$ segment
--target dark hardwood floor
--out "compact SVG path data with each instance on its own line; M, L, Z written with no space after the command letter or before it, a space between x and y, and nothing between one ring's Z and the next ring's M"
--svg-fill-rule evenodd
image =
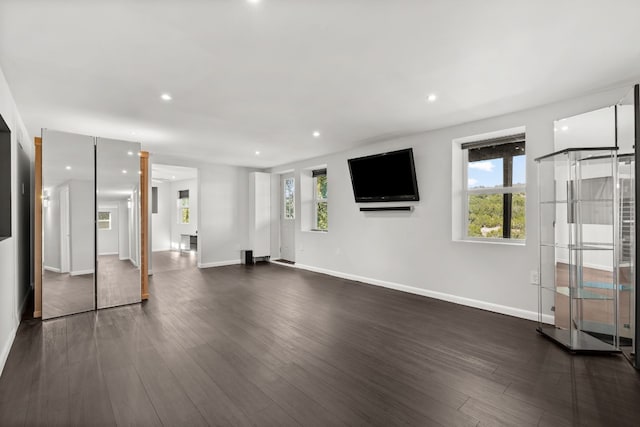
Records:
M43 425L159 425L172 426L227 425L321 426L354 425L394 426L398 425L637 426L640 419L640 377L622 357L571 356L535 332L535 323L426 298L277 265L261 264L253 266L242 265L207 269L155 270L151 283L151 299L145 303L45 321L27 320L21 324L0 382L0 426Z

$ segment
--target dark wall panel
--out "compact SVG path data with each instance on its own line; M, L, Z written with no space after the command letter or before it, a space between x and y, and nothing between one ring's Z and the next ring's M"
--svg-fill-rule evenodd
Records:
M11 132L1 116L0 115L0 241L11 237L11 183L12 179L11 166Z

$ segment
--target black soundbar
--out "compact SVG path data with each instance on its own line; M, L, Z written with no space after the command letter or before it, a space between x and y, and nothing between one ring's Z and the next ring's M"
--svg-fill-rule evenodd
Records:
M412 210L412 206L394 206L390 207L360 207L360 211L363 212L384 211L408 211Z

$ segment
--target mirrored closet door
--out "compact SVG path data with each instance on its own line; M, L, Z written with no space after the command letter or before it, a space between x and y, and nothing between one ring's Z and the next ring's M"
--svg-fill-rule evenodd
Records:
M141 256L141 198L145 193L141 189L141 148L139 143L91 137L43 129L42 144L42 269L41 273L42 317L46 319L98 309L141 302L141 272L144 267Z
M139 160L140 144L137 143L97 138L96 151L97 243L97 309L132 303L141 301L140 250L139 208L140 158Z
M95 193L94 168L94 137L44 130L42 150L42 259L43 263L42 280L42 317L46 319L95 309L95 295L94 272L95 267L94 246L94 197Z

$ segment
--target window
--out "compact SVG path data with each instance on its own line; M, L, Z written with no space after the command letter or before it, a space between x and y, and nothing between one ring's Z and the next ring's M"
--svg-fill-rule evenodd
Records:
M526 172L525 133L515 135L462 144L466 185L464 194L465 238L482 240L503 239L524 240L526 235L525 218L526 190Z
M295 181L293 177L284 179L284 219L295 219Z
M177 203L178 211L178 224L189 224L190 220L189 194L189 190L182 190L178 192L178 199Z
M111 230L111 212L107 211L99 211L98 214L98 222L97 220L99 230Z
M327 193L327 176L326 169L312 170L313 182L313 229L317 230L326 231L328 230L328 216Z

